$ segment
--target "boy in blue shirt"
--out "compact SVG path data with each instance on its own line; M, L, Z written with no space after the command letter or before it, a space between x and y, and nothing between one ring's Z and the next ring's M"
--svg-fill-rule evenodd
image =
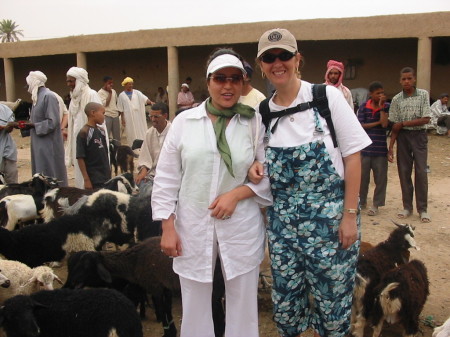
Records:
M360 197L360 203L362 207L366 207L370 180L370 173L373 172L375 187L373 198L373 204L369 209L367 214L372 217L378 213L378 207L385 205L387 182L388 160L387 156L388 152L387 145L387 134L389 103L386 103L386 97L384 93L383 85L379 82L372 82L369 87L370 99L362 104L359 108L358 113L358 119L372 141L372 144L368 146L361 151L361 174Z

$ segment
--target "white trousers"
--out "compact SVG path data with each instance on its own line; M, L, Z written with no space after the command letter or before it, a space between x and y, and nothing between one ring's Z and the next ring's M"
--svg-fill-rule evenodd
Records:
M236 277L230 280L225 280L226 312L226 320L225 337L259 337L258 320L257 293L258 289L259 266L245 274ZM180 276L180 280L182 295L182 308L183 312L180 337L214 337L214 328L213 324L211 299L212 293L212 283L204 283L184 278Z

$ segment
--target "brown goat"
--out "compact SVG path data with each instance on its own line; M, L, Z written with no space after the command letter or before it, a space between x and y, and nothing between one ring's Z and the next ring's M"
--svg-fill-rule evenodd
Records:
M357 268L356 285L354 289L352 312L352 334L356 337L363 337L366 322L371 312L375 298L374 289L379 283L383 274L387 271L397 266L409 262L409 249L414 248L418 249L414 240L414 228L409 225L393 223L398 227L389 235L387 240L368 250L359 256Z
M399 323L403 326L406 336L413 337L419 332L419 316L423 308L429 293L429 282L426 269L423 263L418 260L412 260L411 262L397 267L387 272L375 289L376 297L374 306L372 312L372 323L374 327L373 337L379 337L384 321L392 324Z

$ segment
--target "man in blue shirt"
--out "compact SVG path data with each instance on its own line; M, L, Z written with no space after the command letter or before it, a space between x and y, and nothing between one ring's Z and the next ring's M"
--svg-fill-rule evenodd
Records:
M387 181L388 161L387 154L388 154L386 137L388 122L389 103L385 103L386 97L384 93L383 85L379 82L372 82L369 87L370 99L365 102L359 107L358 114L358 119L372 141L372 143L361 151L361 158L362 164L361 171L360 202L363 207L366 207L370 180L370 173L373 172L375 187L373 198L373 204L369 209L367 214L374 217L378 212L378 207L385 205Z

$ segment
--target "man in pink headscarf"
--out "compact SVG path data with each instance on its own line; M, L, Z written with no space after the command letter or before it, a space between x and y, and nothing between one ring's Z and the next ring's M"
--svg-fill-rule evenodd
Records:
M343 63L333 60L329 60L327 64L327 70L325 76L325 84L334 86L340 90L343 94L346 100L352 109L354 109L352 94L348 88L342 84L344 73L344 67Z

